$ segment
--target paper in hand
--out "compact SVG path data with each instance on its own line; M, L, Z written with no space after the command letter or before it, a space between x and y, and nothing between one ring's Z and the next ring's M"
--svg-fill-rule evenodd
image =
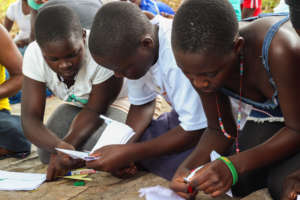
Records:
M74 159L81 159L86 161L90 161L99 159L101 157L90 156L90 153L88 152L83 152L71 150L58 148L55 148L56 150L66 154L73 158Z
M300 195L297 195L297 200L300 200Z
M73 158L74 159L82 159L86 161L91 161L99 159L101 157L90 156L94 151L102 147L107 145L118 144L126 144L129 140L135 133L132 128L127 125L111 119L101 115L100 117L105 120L105 122L107 125L106 129L103 132L101 136L98 140L96 144L93 148L91 152L83 152L71 150L66 149L56 148L56 150L66 154Z
M100 148L108 145L119 144L126 144L129 140L135 133L132 128L125 124L114 120L109 118L102 115L100 115L100 118L104 119L104 120L107 125L106 129L103 132L101 136L94 147L93 148L91 152L92 153L96 150Z

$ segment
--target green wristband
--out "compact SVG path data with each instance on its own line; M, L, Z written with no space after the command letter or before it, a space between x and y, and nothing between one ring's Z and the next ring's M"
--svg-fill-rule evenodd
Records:
M238 174L236 170L236 169L231 161L226 157L225 157L222 156L218 158L218 160L220 160L224 162L227 166L231 172L233 180L232 186L233 185L235 185L237 183L238 179Z

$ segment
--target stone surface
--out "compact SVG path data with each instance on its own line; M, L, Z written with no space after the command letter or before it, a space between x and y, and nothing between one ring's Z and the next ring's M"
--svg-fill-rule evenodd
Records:
M93 180L90 182L86 182L86 185L78 187L73 186L74 181L70 180L60 180L53 182L46 182L36 190L32 191L0 191L0 200L97 200L133 200L140 199L138 192L140 188L160 185L168 187L168 181L150 173L140 172L133 178L124 180L114 177L107 173L101 172L90 176ZM4 170L22 172L27 172L46 173L47 167L46 165L41 164L37 156L36 147L33 146L31 155L23 160L13 158L5 159L0 161L0 169ZM251 194L240 200L271 200L271 199L266 189L263 189ZM50 114L56 107L62 103L62 102L53 97L48 99L45 112L45 121L47 120ZM203 193L199 193L196 200L211 200L213 199ZM13 113L20 113L20 105L13 105ZM238 198L230 198L226 196L222 196L214 200L228 200L226 199L238 200Z

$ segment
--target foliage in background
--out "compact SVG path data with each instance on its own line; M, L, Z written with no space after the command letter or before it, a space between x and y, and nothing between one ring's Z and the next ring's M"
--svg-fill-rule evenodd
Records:
M7 9L10 4L16 1L17 0L0 0L0 18L2 24L3 22L3 18L4 20L5 14Z
M10 4L16 1L17 0L0 0L0 23L2 24L4 23L4 19L6 12L7 9ZM18 28L16 24L14 24L10 33L11 37L14 38L14 37L18 31Z
M263 12L264 12L268 13L273 12L273 8L277 6L278 5L280 0L262 0L262 8Z
M10 4L16 1L17 0L0 0L0 23L4 24L3 23L3 22L5 15L7 9ZM262 0L262 6L263 12L272 12L274 7L278 4L280 0ZM181 0L162 0L160 1L164 1L169 4L179 1ZM17 28L15 25L12 31L14 33L16 32Z

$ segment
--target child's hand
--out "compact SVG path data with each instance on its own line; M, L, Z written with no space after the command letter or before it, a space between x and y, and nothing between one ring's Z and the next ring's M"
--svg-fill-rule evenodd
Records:
M296 200L298 195L300 194L300 170L297 171L286 177L284 184L283 184L284 186L282 194L282 196L281 200Z
M51 154L51 155L47 171L47 181L51 181L54 180L60 176L64 176L68 171L75 168L79 168L83 166L84 166L84 161L77 159L73 159L67 155L60 152L57 152L57 154ZM57 148L60 148L74 150L76 149L71 145L63 141L58 145L57 144Z
M174 18L174 15L162 12L160 13L163 17L167 18L172 19Z
M219 160L215 160L215 161L209 163L203 166L203 168L198 171L191 180L190 186L198 191L202 191L212 197L216 197L223 194L228 191L231 187L233 179L232 176L231 172L224 162L223 162Z
M190 174L190 170L187 169L183 167L180 167L175 174L170 184L170 188L175 191L178 195L186 199L194 199L197 193L197 191L196 190L191 193L188 190L189 185L188 184L184 182L184 178L188 176Z
M136 175L138 171L138 170L135 164L133 163L131 163L130 166L127 167L116 171L112 173L115 176L119 178L125 179L130 178Z
M96 160L92 161L88 161L87 160L86 165L88 168L92 168L96 170L104 171L108 172L113 173L123 168L128 167L133 161L134 163L134 149L133 147L132 149L130 144L125 144L127 145L109 145L101 148L95 151L91 156L100 156L100 158Z

